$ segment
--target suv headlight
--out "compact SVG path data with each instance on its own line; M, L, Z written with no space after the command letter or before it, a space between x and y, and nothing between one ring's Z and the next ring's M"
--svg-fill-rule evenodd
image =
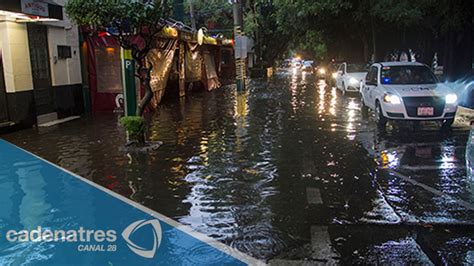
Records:
M448 104L453 104L457 102L457 95L455 94L447 94L445 97L445 102Z
M384 102L394 104L401 104L401 99L397 95L389 94L385 94L383 100L384 98Z

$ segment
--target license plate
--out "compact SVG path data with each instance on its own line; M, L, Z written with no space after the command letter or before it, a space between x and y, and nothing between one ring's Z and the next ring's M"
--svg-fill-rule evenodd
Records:
M434 114L434 108L432 107L418 107L417 110L417 115L420 116L433 116Z

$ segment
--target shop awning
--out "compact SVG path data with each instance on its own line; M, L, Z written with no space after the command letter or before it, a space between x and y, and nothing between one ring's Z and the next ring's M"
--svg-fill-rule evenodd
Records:
M5 11L19 14L23 14L29 17L40 18L63 20L63 7L56 3L50 0L0 0L0 11Z

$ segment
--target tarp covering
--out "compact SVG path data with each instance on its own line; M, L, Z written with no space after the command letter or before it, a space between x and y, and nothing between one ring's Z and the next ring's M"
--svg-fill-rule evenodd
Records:
M204 68L206 76L204 77L206 78L205 83L207 90L210 91L220 87L220 84L215 65L215 59L213 53L212 55L209 51L205 51L203 52L204 64Z
M155 108L160 102L164 94L165 89L167 84L174 57L177 44L177 40L157 40L156 43L155 48L150 51L147 57L147 61L152 63L153 67L151 73L151 78L150 83L154 96L153 94L152 104Z
M196 44L192 44L188 43L188 49L186 50L185 63L186 68L185 71L185 78L186 82L191 82L200 81L202 76L202 57L199 48L200 47Z
M185 44L181 42L179 46L178 68L179 74L179 96L181 97L185 96L185 69L186 71L185 64Z
M154 95L150 107L156 108L168 88L170 93L174 89L178 89L176 95L182 96L186 95L186 84L190 90L194 86L199 89L203 87L209 91L219 87L222 81L233 80L234 74L233 52L232 47L216 47L208 45L200 45L181 40L158 38L154 44L155 48L150 51L147 59L153 66L150 83ZM89 81L91 93L93 112L110 112L116 110L121 98L123 102L120 55L120 46L114 38L109 36L101 36L85 35L86 42L87 62ZM138 94L143 96L144 90L137 85Z

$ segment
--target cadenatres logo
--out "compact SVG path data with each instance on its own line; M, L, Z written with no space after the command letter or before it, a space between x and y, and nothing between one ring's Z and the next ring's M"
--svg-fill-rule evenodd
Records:
M79 243L76 249L80 252L117 252L117 247L116 243L118 233L114 230L87 229L81 226L79 229L67 230L54 230L39 226L35 229L31 230L19 230L21 231L11 230L7 231L5 235L7 241L12 242L56 242ZM153 219L151 220L139 220L134 222L125 228L121 234L129 249L136 254L145 258L153 258L161 243L162 237L162 232L159 220ZM153 238L144 240L151 240L152 246L147 248L139 245L131 240L132 236L141 228L151 225L151 234L140 234L140 237Z
M140 220L135 222L131 224L122 232L122 236L127 243L127 246L135 253L140 256L147 258L153 258L161 242L162 234L160 223L156 218L152 220ZM153 245L151 249L147 249L140 246L136 244L130 240L130 236L135 232L142 227L147 225L151 225L153 234Z

